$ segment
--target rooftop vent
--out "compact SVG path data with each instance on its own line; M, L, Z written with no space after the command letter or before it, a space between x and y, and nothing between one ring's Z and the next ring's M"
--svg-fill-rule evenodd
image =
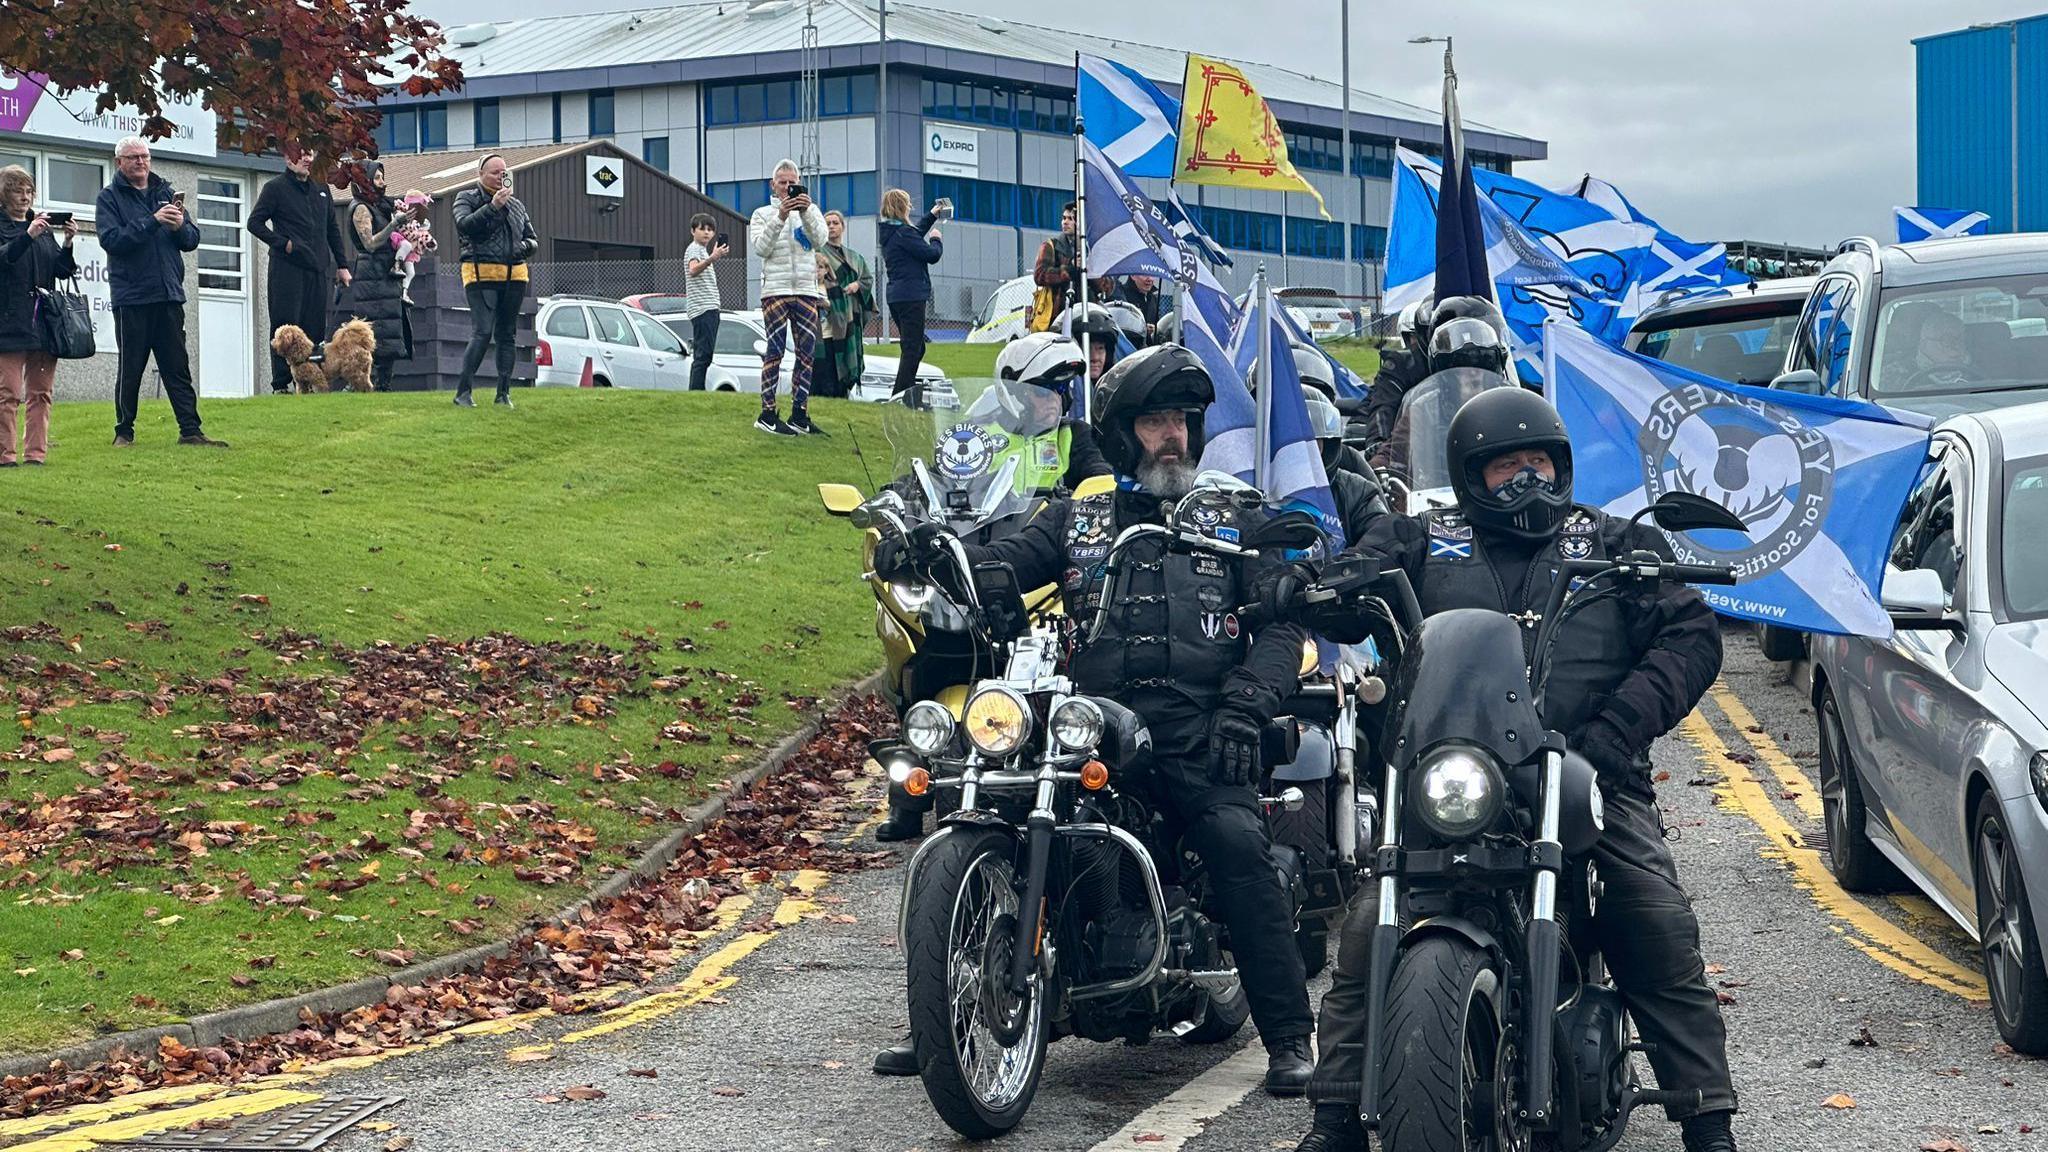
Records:
M498 27L493 23L486 22L467 25L451 30L448 34L451 44L456 47L474 47L492 39L498 34Z
M985 31L995 34L1003 34L1009 30L1008 24L999 18L991 16L982 16L977 19L977 25Z

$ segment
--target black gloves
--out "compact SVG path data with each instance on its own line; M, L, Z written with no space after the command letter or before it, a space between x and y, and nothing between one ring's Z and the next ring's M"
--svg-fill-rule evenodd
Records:
M1261 737L1265 724L1258 716L1225 706L1215 713L1210 725L1209 742L1215 780L1219 785L1237 787L1252 785L1260 776Z
M1256 577L1252 586L1259 623L1267 624L1289 621L1300 609L1298 601L1303 591L1316 582L1317 572L1307 564L1295 562L1275 566Z
M1618 728L1605 718L1597 717L1579 728L1570 738L1570 746L1593 764L1601 781L1618 785L1636 783L1640 775L1633 750Z
M874 568L876 573L886 579L911 571L928 571L931 564L942 556L952 534L940 524L924 522L912 526L907 537L885 537L877 546L874 553Z

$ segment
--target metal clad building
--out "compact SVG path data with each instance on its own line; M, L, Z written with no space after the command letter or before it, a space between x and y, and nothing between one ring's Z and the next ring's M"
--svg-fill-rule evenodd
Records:
M2048 230L2048 14L1969 28L1916 39L1918 203L1927 206L1987 211L1993 232Z
M806 22L814 25L820 114L815 200L847 213L850 244L874 257L875 214L884 188L903 186L920 206L943 194L956 204L956 219L945 228L946 257L934 270L935 319L965 322L1001 280L1027 272L1073 189L1074 53L1100 54L1135 68L1177 95L1186 48L1215 50L1223 45L1164 47L1078 35L1004 20L891 2L888 11L886 133L878 132L878 12L870 0L726 0L631 11L519 20L452 29L450 39L469 80L457 99L389 97L381 143L385 154L567 142L602 136L745 215L763 203L774 162L804 152L798 109ZM1182 192L1212 233L1241 257L1227 279L1242 284L1262 260L1277 281L1365 294L1376 291L1389 204L1393 144L1399 139L1432 151L1442 132L1439 112L1353 89L1351 178L1339 171L1340 86L1332 82L1272 65L1245 66L1282 123L1296 167L1321 191L1335 220L1351 223L1354 254L1371 264L1345 275L1342 224L1320 220L1308 196L1210 188ZM1481 163L1500 169L1548 154L1542 141L1468 122L1467 141ZM975 144L968 164L927 156L933 136Z

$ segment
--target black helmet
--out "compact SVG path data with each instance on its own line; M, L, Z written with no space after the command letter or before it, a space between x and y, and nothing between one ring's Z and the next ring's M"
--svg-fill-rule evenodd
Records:
M1435 330L1454 319L1467 318L1483 320L1494 329L1503 345L1507 344L1509 335L1503 313L1494 302L1479 296L1456 296L1444 299L1433 308L1427 336L1433 340Z
M1114 340L1120 330L1116 316L1104 305L1092 300L1084 306L1078 306L1063 313L1058 326L1077 341L1083 333L1095 338L1106 338L1114 348Z
M1442 322L1433 331L1428 348L1428 369L1433 373L1459 368L1474 368L1504 375L1508 362L1508 349L1504 340L1484 319L1473 317L1455 317Z
M1314 438L1318 443L1327 474L1339 470L1345 447L1345 421L1333 402L1317 393L1310 392L1305 397L1310 425Z
M1291 344L1291 359L1308 395L1313 396L1318 394L1334 402L1337 394L1334 374L1327 359L1314 348L1300 344ZM1260 377L1259 362L1254 358L1251 367L1251 373L1246 380L1247 388L1256 396Z
M1430 296L1426 296L1409 306L1413 311L1412 317L1404 314L1406 321L1401 334L1410 338L1412 348L1418 351L1426 351L1434 324L1435 300Z
M1184 346L1168 344L1144 348L1114 364L1099 381L1091 415L1100 450L1116 473L1133 475L1144 454L1133 429L1136 418L1146 413L1178 410L1186 413L1189 452L1198 459L1204 445L1203 414L1215 397L1211 380L1197 357Z
M1546 540L1554 535L1572 506L1572 465L1569 439L1559 413L1540 395L1527 389L1508 387L1485 390L1464 403L1454 416L1449 427L1447 460L1452 488L1460 508L1475 526L1530 540ZM1557 474L1550 485L1511 481L1502 495L1496 496L1486 488L1483 475L1486 464L1506 451L1539 447L1547 451Z

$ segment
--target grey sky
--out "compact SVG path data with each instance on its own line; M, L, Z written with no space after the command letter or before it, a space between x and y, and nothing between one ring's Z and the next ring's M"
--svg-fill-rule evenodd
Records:
M1552 160L1516 166L1518 175L1558 187L1588 171L1614 182L1642 210L1688 238L1772 240L1819 246L1854 233L1890 234L1892 205L1915 203L1914 37L2032 13L2010 0L1689 0L1539 0L1356 0L1352 6L1352 72L1355 86L1432 107L1439 101L1441 47L1406 44L1420 34L1456 36L1462 108L1469 118L1548 140ZM1335 79L1341 71L1337 0L1185 0L1153 6L1103 4L1098 0L924 0L936 6L1018 20L1029 13L1051 26L1280 65ZM565 6L534 0L417 0L417 11L449 24L561 12ZM592 0L577 11L647 7L647 0ZM1171 13L1170 22L1154 23L1144 12Z

